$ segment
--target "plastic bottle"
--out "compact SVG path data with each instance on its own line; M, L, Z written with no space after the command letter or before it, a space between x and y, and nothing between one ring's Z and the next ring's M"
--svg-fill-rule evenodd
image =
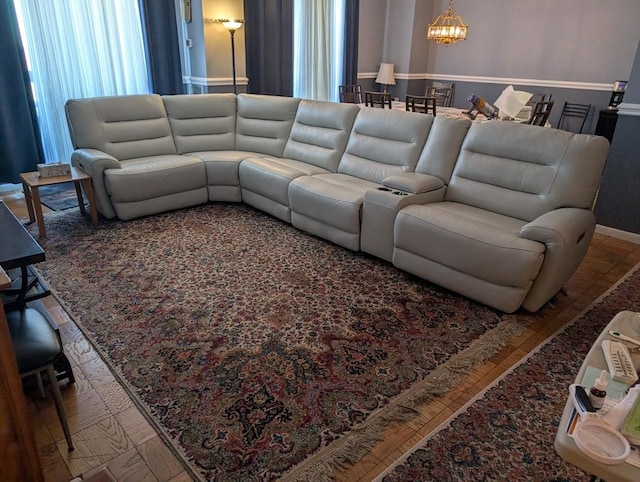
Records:
M590 388L589 393L589 398L592 404L595 409L600 409L603 405L606 395L606 388L608 384L607 375L607 370L602 370L599 378L595 381L594 385Z

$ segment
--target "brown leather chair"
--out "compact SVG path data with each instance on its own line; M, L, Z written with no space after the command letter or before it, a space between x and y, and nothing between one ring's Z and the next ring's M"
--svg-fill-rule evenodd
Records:
M419 112L427 114L436 115L436 107L437 101L436 97L409 95L407 95L405 105L406 103L406 110L412 112Z
M369 107L392 108L391 99L391 94L389 93L370 91L365 91L365 106Z
M357 84L350 84L346 85L339 85L339 101L342 103L350 103L361 104L363 101L362 90L361 85Z

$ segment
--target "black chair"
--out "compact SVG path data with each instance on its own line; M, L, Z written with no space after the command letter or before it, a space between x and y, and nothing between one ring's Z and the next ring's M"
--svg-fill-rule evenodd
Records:
M339 85L339 101L342 103L349 103L362 104L363 100L361 85L357 84L350 84L346 85Z
M590 104L582 104L565 102L559 120L557 128L565 130L572 130L568 128L567 117L577 118L575 125L580 122L580 127L577 133L582 133L586 120L590 112L592 105Z
M33 308L22 308L24 309L7 312L6 315L13 346L16 356L19 374L23 378L35 374L39 390L43 392L42 374L46 373L48 383L52 392L57 413L61 423L68 446L69 452L74 449L62 398L53 364L63 351L58 335L49 322L39 311Z
M412 112L419 112L427 114L436 115L436 105L437 101L436 97L409 95L407 95L405 103L406 105L406 110Z
M538 102L534 105L530 119L526 122L529 124L539 126L545 126L547 122L553 106L554 101L550 101Z
M389 93L370 91L365 91L365 106L369 107L392 108L391 94Z

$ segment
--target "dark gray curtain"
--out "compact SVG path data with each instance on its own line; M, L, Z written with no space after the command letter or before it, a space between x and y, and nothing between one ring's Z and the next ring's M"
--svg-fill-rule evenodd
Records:
M14 8L13 1L0 1L0 182L19 183L19 173L36 171L36 164L44 162L44 157L29 76Z
M346 0L345 9L345 49L344 72L344 84L357 84L358 64L358 45L359 23L359 0Z
M161 95L180 94L184 93L182 78L178 33L177 29L175 5L173 0L139 0L143 29L148 60L149 73L153 92Z
M263 93L287 96L293 96L293 0L244 0L245 24L246 68L249 81L247 91L251 93Z

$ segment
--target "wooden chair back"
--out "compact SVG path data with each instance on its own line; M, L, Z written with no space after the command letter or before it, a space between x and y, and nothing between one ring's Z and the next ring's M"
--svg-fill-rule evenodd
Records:
M406 110L412 112L419 112L427 114L436 115L437 98L434 96L428 96L406 95Z
M339 101L342 103L350 103L361 104L363 101L362 90L361 85L357 84L348 84L344 85L339 85Z
M545 126L547 122L553 106L554 102L553 100L549 101L537 102L532 109L532 113L531 117L528 122L529 124L534 125L541 126Z
M453 87L442 87L432 86L427 88L426 93L426 97L433 97L437 98L436 103L438 107L450 107L452 102Z
M365 106L370 107L388 108L390 109L392 108L391 99L391 94L389 93L370 91L365 91Z

